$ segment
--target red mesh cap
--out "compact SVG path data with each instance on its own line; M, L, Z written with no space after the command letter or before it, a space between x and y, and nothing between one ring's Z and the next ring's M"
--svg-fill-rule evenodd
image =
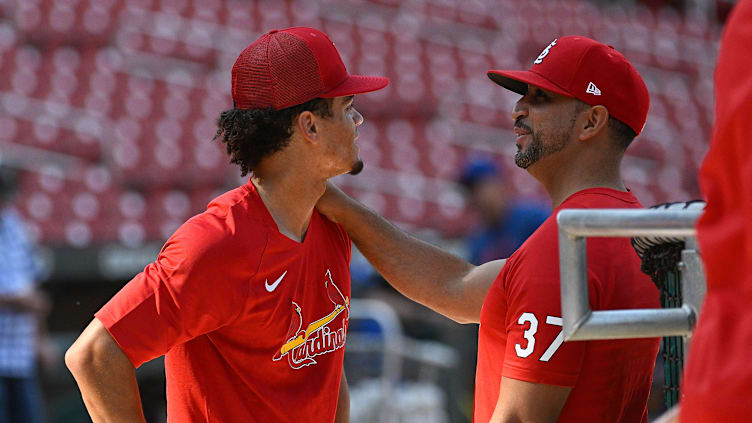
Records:
M646 85L637 71L626 58L612 47L582 36L566 36L554 40L542 51L528 71L489 70L487 74L492 81L510 90L525 95L528 83L562 95L576 98L590 105L602 105L607 108L611 116L623 122L639 134L644 127L649 107L649 95Z
M273 30L265 34L246 48L237 59L232 70L232 97L237 109L258 109L271 108L278 110L304 103L318 97L328 98L362 93L382 89L389 83L388 78L353 75L348 73L333 42L322 31L305 27L296 27L280 30Z

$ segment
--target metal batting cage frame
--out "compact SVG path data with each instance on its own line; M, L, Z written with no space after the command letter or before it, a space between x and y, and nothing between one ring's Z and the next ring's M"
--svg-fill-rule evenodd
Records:
M645 210L623 209L570 209L561 211L558 215L563 335L565 341L654 337L661 336L664 362L666 405L670 406L678 402L681 371L688 352L689 340L704 298L706 287L704 272L695 237L695 223L702 212L701 208L686 209L690 202L682 208L669 208ZM662 309L639 309L595 311L590 309L588 289L586 243L586 237L643 237L642 241L654 246L667 245L678 245L682 253L674 259L665 260L659 276L651 275L661 291Z

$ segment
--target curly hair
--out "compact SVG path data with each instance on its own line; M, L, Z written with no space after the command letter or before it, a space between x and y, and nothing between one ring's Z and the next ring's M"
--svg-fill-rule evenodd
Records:
M304 111L310 111L321 117L328 117L332 115L332 99L316 98L305 103L279 110L275 110L271 108L246 110L234 108L222 112L216 122L218 129L213 140L219 139L224 143L231 162L240 166L242 176L252 172L262 159L284 148L289 144L293 129L293 120Z

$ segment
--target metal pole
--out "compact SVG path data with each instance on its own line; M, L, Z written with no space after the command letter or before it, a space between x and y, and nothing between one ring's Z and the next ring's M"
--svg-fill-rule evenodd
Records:
M582 237L569 235L560 225L559 232L559 254L561 286L561 301L564 339L568 340L590 316L589 295L587 281L587 255L584 253L586 249L586 240Z
M672 237L691 237L695 235L694 225L702 210L679 210L569 209L560 211L557 217L559 228L559 247L563 332L565 341L595 339L612 339L686 335L691 332L696 318L694 305L685 303L681 308L592 311L589 305L587 266L586 237L620 237L643 236Z
M590 237L621 237L644 236L659 236L680 237L695 236L694 224L702 212L701 210L664 210L616 209L568 209L558 212L557 221L560 229L564 229L567 234L572 235Z
M565 334L565 340L619 339L630 338L639 338L669 336L683 336L692 329L692 323L694 314L690 307L686 306L680 308L664 309L644 309L622 310L592 311L587 319L575 333L567 339Z

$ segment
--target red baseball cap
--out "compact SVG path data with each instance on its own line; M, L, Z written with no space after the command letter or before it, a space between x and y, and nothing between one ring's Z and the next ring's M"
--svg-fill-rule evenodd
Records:
M633 65L612 46L603 44L583 36L566 36L554 40L542 51L528 71L490 70L486 73L492 81L512 91L524 95L529 84L563 95L576 98L590 105L604 105L608 110L610 115L624 123L639 134L644 127L649 107L649 95L646 85Z
M385 87L390 81L384 77L349 75L335 46L326 34L313 28L303 27L294 27L285 29L269 31L242 51L232 68L232 96L236 109L258 109L271 108L278 110L304 103L317 97L330 98L374 91Z

